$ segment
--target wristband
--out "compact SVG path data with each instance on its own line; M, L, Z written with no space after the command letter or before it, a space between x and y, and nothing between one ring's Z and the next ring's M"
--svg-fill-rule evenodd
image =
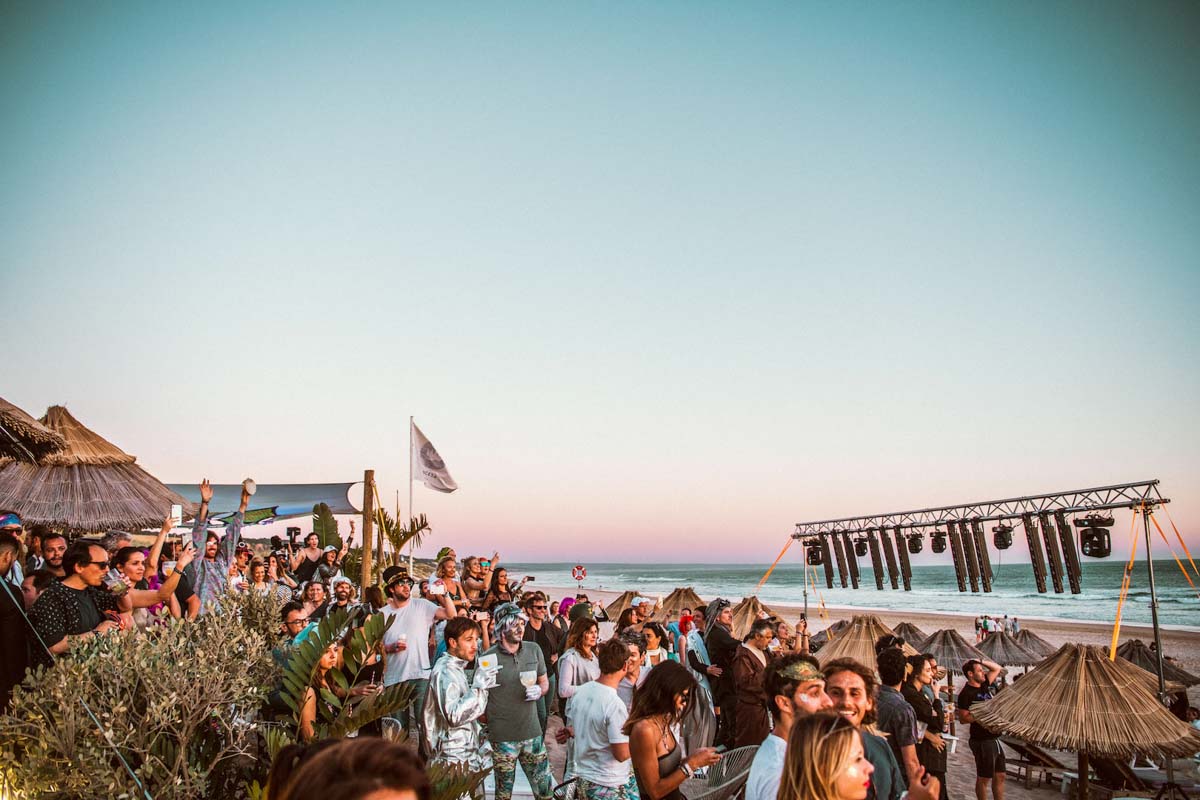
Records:
M693 778L695 774L695 770L691 766L685 762L681 762L680 769L684 774L687 779Z

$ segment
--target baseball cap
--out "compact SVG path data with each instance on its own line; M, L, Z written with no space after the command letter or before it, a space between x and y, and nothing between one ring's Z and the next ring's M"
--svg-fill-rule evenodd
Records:
M344 583L349 584L353 587L353 581L347 577L343 575L339 575L332 580L330 584L331 590L339 584Z
M571 622L581 618L594 619L595 613L590 602L584 601L580 601L573 604L570 609L568 617Z
M322 551L326 553L331 552L337 552L340 550L336 546L332 545L328 545Z

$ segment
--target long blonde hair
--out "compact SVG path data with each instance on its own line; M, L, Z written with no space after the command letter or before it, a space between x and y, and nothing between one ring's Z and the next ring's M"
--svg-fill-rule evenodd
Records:
M840 715L825 712L796 718L790 732L777 800L835 800L836 796L835 779L848 765L854 738L859 735L856 729Z

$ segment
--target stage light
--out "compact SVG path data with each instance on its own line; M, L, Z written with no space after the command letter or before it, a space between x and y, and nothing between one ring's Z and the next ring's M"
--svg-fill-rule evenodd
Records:
M1100 512L1090 512L1083 517L1074 519L1074 524L1078 527L1103 528L1112 527L1114 524L1114 519L1111 514L1106 515Z
M922 552L923 548L923 539L920 533L915 533L907 536L907 549L910 554L918 554Z
M944 553L947 548L947 533L944 531L935 530L931 533L931 548L934 553Z
M818 566L823 563L822 552L818 542L813 540L806 541L806 564L812 566Z
M1005 550L1010 548L1013 543L1013 526L1001 523L993 527L993 543L996 548L1000 550Z
M868 543L865 537L860 536L854 539L854 552L857 557L866 557L868 554Z
M1106 527L1085 527L1080 530L1080 542L1082 554L1087 557L1098 558L1108 557L1111 553L1111 546L1110 533Z

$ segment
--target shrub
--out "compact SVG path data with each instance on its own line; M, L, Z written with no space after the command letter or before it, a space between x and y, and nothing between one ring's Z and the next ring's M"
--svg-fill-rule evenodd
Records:
M19 796L89 798L142 797L116 755L123 757L152 796L164 800L205 797L230 778L224 776L257 743L253 723L266 686L274 684L277 673L261 623L245 624L265 612L251 592L242 596L233 595L220 607L191 622L163 618L142 636L114 635L96 638L60 657L52 667L33 671L15 692L9 715L0 718L0 762L21 765L9 774L10 787ZM103 734L90 718L84 702L101 723Z

